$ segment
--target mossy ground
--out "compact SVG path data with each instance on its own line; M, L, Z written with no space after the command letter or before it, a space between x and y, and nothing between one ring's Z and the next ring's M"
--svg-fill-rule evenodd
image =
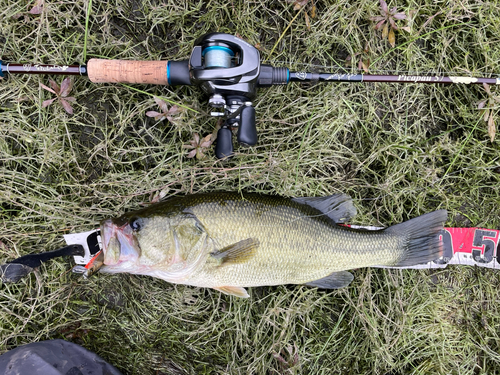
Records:
M355 224L390 225L441 207L450 211L447 226L477 226L500 229L499 200L500 137L491 143L477 103L487 97L482 86L405 84L339 84L277 87L260 91L255 103L260 141L254 148L237 148L237 157L224 164L216 160L212 149L204 160L187 159L186 145L196 132L205 137L216 128L201 90L191 87L126 86L117 84L93 84L84 78L74 78L74 115L68 115L57 103L42 109L41 102L53 96L38 85L48 83L48 76L12 76L0 82L0 145L1 263L29 253L51 250L63 246L62 234L93 229L100 220L146 204L156 197L218 190L249 191L291 196L320 196L341 192L352 195L359 213ZM37 340L64 338L93 350L127 374L363 374L500 374L500 271L467 267L450 267L441 271L361 269L354 271L355 281L347 288L333 292L297 286L250 288L251 299L238 299L209 290L173 285L150 277L97 275L86 281L70 273L70 259L49 262L20 284L0 286L0 352ZM86 28L87 1L46 1L41 15L26 14L34 3L24 0L0 0L0 52L4 61L61 64L82 63L90 57L153 60L187 59L195 39L211 30L236 34L261 47L261 57L274 64L298 70L339 71L348 55L362 52L368 42L371 73L396 72L450 72L480 76L500 72L500 6L498 2L392 1L388 4L408 13L411 32L397 32L395 49L390 47L368 18L380 14L378 1L315 1L316 13L308 30L305 18L286 1L93 1ZM145 117L147 110L158 110L152 96L156 95L190 107L174 124Z

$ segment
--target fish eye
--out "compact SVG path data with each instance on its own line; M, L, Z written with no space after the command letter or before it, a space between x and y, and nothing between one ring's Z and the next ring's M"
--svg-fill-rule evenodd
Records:
M143 220L140 218L132 218L129 223L130 227L135 231L139 231L143 226Z

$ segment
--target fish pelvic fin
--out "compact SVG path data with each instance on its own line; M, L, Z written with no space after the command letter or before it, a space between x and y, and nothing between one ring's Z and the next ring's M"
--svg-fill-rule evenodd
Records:
M404 249L399 259L391 266L410 266L420 264L424 264L437 259L442 256L443 250L442 242L439 238L439 234L447 218L447 210L438 210L390 227L384 230L397 236L404 236L405 240Z
M357 212L350 196L342 194L336 194L324 197L307 197L293 198L292 201L310 206L320 211L331 219L336 223L343 223L349 221Z
M230 245L220 250L215 251L210 253L210 254L214 259L219 260L220 264L218 265L223 265L229 263L237 264L238 263L243 263L247 261L254 256L256 251L260 244L259 240L254 238L249 238Z
M338 271L340 272L335 272L323 278L306 283L307 286L316 287L324 289L337 289L345 287L349 285L352 281L354 277L350 272L344 271Z
M249 294L247 292L245 288L241 287L226 286L223 286L219 287L214 287L213 289L217 290L225 294L243 298L249 298Z

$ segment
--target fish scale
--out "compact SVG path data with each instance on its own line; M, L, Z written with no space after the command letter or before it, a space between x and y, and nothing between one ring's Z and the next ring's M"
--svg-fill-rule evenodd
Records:
M188 280L196 285L203 286L209 277L215 285L234 285L251 286L295 283L299 284L322 278L336 271L378 264L394 264L399 256L397 237L379 234L355 233L332 224L309 216L317 215L317 212L306 212L289 206L269 207L277 212L263 213L260 223L256 225L251 211L245 207L231 207L232 215L240 218L237 231L228 234L226 221L207 220L204 213L211 210L207 208L192 210L202 223L207 222L206 228L211 237L226 240L220 243L223 247L247 238L258 237L260 245L254 258L243 264L228 265L224 267L212 268L208 266ZM379 250L373 244L373 240L381 244ZM222 217L229 216L219 211ZM269 272L269 265L274 272Z
M436 211L380 231L364 231L337 225L354 214L355 210L348 196L338 195L322 198L302 198L292 199L256 194L226 193L211 193L172 198L144 209L104 221L101 228L106 239L116 236L120 241L104 240L104 272L126 272L156 276L171 282L218 289L231 294L246 295L245 287L286 284L309 284L322 287L340 287L348 284L353 277L344 270L377 265L401 265L422 263L440 257L441 245L438 235L446 218L446 210ZM135 258L119 260L109 254L135 254Z

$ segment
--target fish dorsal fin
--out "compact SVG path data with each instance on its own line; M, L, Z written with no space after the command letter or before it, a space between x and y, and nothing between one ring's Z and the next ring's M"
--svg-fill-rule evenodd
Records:
M212 288L225 294L245 298L249 298L249 294L247 292L245 288L241 287L226 286L222 286L220 287Z
M347 195L341 194L337 194L324 197L307 197L293 198L292 201L310 206L320 211L331 219L336 223L342 223L346 222L355 215L357 211L352 202L352 198Z
M225 247L222 249L209 253L212 257L220 261L220 265L231 263L242 263L248 260L254 256L256 250L260 244L258 239L252 238L246 239Z
M323 278L306 283L305 285L315 287L326 289L337 289L345 287L350 284L354 277L350 272L344 271L338 271L340 272L335 272Z

